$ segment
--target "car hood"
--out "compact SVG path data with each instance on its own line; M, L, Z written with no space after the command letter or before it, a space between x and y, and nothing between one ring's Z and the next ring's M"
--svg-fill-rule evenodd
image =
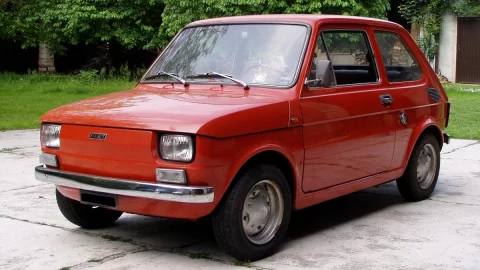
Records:
M200 134L215 137L226 137L287 127L289 112L289 96L285 90L276 90L252 89L247 91L235 86L224 87L208 85L201 85L185 89L177 85L151 85L139 84L135 89L101 96L77 102L57 108L47 113L41 118L42 122L57 123L150 130Z

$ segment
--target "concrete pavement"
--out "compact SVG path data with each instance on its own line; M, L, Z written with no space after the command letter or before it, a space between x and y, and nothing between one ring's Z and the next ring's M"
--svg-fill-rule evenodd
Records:
M39 147L38 130L0 132L0 269L131 269L224 269L228 268L285 269L480 269L480 143L476 141L456 140L443 148L441 171L437 187L431 199L415 203L407 203L400 197L394 182L353 194L294 213L290 227L283 245L275 255L254 263L238 263L219 249L214 240L208 219L192 222L124 214L111 228L99 230L86 230L78 228L65 220L57 208L53 186L36 181L33 176L33 169L38 163Z

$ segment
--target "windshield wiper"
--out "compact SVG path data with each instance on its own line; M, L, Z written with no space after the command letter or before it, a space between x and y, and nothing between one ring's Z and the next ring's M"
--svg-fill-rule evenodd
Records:
M239 85L243 86L244 90L249 90L250 88L246 83L238 79L237 79L230 75L218 73L211 71L213 72L202 73L192 74L186 75L186 78L192 78L211 77L219 77L228 79L238 84Z
M181 83L186 87L189 86L189 83L187 82L182 78L177 75L177 74L165 72L164 71L160 71L155 74L144 78L144 80L148 80L163 76L168 76L176 80Z

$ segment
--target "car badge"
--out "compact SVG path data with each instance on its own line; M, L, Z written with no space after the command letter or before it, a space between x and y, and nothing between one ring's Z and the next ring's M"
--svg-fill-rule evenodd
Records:
M89 138L89 139L96 140L106 140L107 136L107 134L94 133L90 133Z

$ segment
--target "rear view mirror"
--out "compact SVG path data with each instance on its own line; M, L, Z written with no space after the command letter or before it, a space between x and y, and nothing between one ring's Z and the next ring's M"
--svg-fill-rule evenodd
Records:
M332 84L333 75L332 74L332 66L330 61L328 60L316 60L314 61L315 67L315 79L313 80L307 80L305 81L305 85L309 87L330 87Z

